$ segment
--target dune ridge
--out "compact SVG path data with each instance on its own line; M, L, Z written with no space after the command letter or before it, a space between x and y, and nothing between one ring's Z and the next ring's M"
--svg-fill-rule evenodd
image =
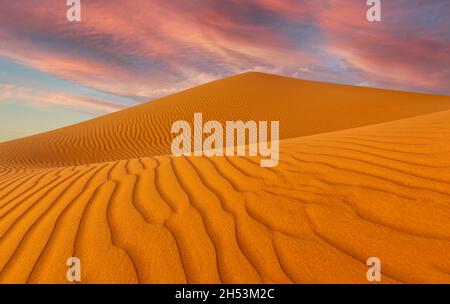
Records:
M136 153L150 153L144 157L134 157L133 146L98 155L96 150L86 150L86 158L76 149L64 159L58 150L52 150L44 157L38 148L35 159L29 151L20 152L19 142L25 150L42 141L42 147L51 138L90 138L75 144L87 149L95 137L87 133L89 123L100 128L99 134L123 144L120 136L114 137L105 127L145 109L129 110L81 125L0 145L0 283L67 283L65 260L74 255L82 260L82 283L366 283L367 259L373 255L382 259L382 283L450 283L450 110L445 110L450 98L355 88L354 105L364 94L387 95L384 101L376 104L390 108L384 113L392 121L383 121L376 110L367 122L350 118L348 122L339 124L340 116L330 123L334 128L308 124L292 113L291 120L282 120L287 126L280 145L280 165L274 168L260 168L258 157L174 157L167 154L164 138L153 133L159 145ZM261 74L250 74L237 77L247 88L247 77L277 86L281 82L298 83L294 80ZM259 117L272 117L274 111L267 105L255 115ZM331 85L330 90L342 90L351 97L350 88ZM220 112L224 120L238 114ZM319 116L322 110L319 106L310 116ZM409 103L416 105L410 113L405 106ZM11 153L15 148L18 152L14 163ZM362 108L352 112L362 114L366 110ZM150 125L151 132L162 127ZM398 97L400 105L391 105ZM79 158L81 164L71 165ZM252 117L252 113L246 113L243 117ZM326 87L317 93L328 92Z

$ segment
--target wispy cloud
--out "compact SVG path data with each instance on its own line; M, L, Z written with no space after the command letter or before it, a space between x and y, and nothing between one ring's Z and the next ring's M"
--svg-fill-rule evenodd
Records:
M370 23L360 16L364 12L361 4L345 0L334 0L329 2L328 9L321 12L317 17L317 24L323 31L326 37L326 48L329 52L341 56L346 63L364 72L361 81L375 82L383 86L399 88L450 93L449 89L450 79L450 18L450 2L437 0L433 1L418 0L413 3L403 0L382 2L383 22Z
M0 102L6 101L10 99L16 94L15 91L16 88L15 85L11 84L6 84L0 83Z
M367 83L378 86L449 93L450 73L450 5L448 0L416 0L414 6L407 0L383 1L383 23L370 23L365 19L366 1L358 0L295 1L285 0L267 0L187 1L183 0L83 1L82 23L68 23L65 19L65 1L56 0L24 1L0 0L0 55L47 73L99 90L140 100L152 99L223 76L254 69L321 80L351 83Z
M93 1L83 2L83 22L71 25L63 18L66 7L56 0L45 0L40 2L30 1L12 4L3 0L0 15L0 39L5 42L0 46L0 54L45 72L95 88L120 95L153 98L167 92L178 90L223 76L260 66L286 66L296 61L309 62L313 60L312 56L301 50L290 47L290 40L276 31L271 23L252 15L252 9L258 8L254 4L235 1L199 1L188 3L184 1L140 1L126 2L113 0L108 2ZM271 18L278 19L274 14Z
M106 101L64 92L50 92L18 86L13 84L0 83L0 102L18 102L18 101L30 103L40 106L60 106L69 107L76 111L97 115L111 113L125 108L126 106Z

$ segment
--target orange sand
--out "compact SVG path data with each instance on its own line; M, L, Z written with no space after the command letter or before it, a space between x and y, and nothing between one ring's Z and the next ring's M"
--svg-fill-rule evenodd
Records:
M366 283L367 259L374 256L381 258L384 283L407 283L450 282L450 97L408 93L311 82L257 73L248 73L217 81L133 108L70 127L27 138L0 144L0 283L66 283L67 258L74 256L81 258L83 283ZM169 157L171 139L170 128L174 120L192 120L193 112L203 112L204 120L281 120L280 165L274 168L260 168L258 159L247 157Z

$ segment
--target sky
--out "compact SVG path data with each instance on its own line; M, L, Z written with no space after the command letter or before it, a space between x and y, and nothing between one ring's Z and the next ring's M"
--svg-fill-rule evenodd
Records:
M65 0L0 0L0 142L57 128L90 119L220 78L248 71L259 71L310 80L450 95L450 0L381 0L382 22L369 22L366 17L367 0L132 0L81 0L81 22L69 22L66 17L68 7Z

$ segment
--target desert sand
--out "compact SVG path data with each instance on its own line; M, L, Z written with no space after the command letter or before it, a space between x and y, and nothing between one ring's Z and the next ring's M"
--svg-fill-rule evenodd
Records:
M382 283L450 283L450 97L312 82L258 73L247 73L213 82L154 101L76 125L46 133L0 144L0 283L66 283L66 260L73 256L80 258L82 265L82 283L367 283L368 257L379 257L382 263ZM255 157L175 157L170 155L171 125L175 120L191 120L194 112L202 112L206 120L280 120L280 164L274 168L261 168Z

